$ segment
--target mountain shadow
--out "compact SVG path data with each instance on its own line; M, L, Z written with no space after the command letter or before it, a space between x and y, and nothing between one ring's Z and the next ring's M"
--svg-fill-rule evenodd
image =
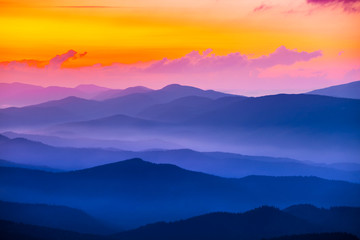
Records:
M71 231L96 234L107 234L116 231L108 227L102 222L95 219L82 211L76 209L63 206L59 206L40 204L31 204L8 202L0 201L0 219L15 222L23 223L33 225L48 227Z
M264 239L265 240L358 240L359 238L354 235L346 233L317 233L315 234L308 234L296 235L277 237L278 238Z
M84 234L68 231L51 228L31 225L28 224L18 223L8 221L0 220L0 235L2 240L62 240L104 240L106 239L96 235Z
M284 209L284 211L299 218L303 219L311 223L321 225L326 225L328 231L335 229L341 232L350 232L360 237L360 208L350 207L332 207L328 209L322 208L318 208L314 206L310 205L296 205L288 208Z

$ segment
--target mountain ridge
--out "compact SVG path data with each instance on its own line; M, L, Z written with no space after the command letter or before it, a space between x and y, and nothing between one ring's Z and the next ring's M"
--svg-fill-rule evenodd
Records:
M344 83L346 84L334 85L329 87L318 89L308 92L308 94L312 94L329 96L341 98L345 98L360 99L360 81L353 81L355 82Z
M125 159L136 158L141 158L154 163L164 163L173 164L189 170L225 177L243 177L249 175L287 176L291 175L300 176L318 176L324 178L360 182L358 171L339 170L335 168L313 164L305 163L294 159L254 156L220 152L200 152L188 149L160 150L134 151L130 151L115 149L92 148L86 147L77 148L69 147L56 147L36 141L31 141L24 138L17 138L11 139L4 137L5 140L0 141L0 146L3 150L0 153L0 159L9 159L16 163L29 164L37 166L47 166L52 168L64 170L73 170L92 167Z
M246 212L238 213L227 213L223 212L211 213L173 222L161 222L150 224L131 230L105 236L82 234L57 229L17 223L0 220L0 234L4 240L13 240L17 239L32 240L54 239L58 240L66 239L87 240L91 239L104 240L109 240L168 239L210 240L215 239L233 240L237 239L254 240L264 239L271 240L359 240L354 234L355 227L343 233L338 227L330 229L327 224L315 225L310 222L305 221L276 208L267 206L262 206ZM356 220L349 224L356 224Z
M171 221L211 212L222 211L238 212L248 210L261 205L270 205L282 208L297 203L308 203L325 207L337 205L360 206L360 184L350 183L342 181L327 180L313 177L274 177L254 176L236 179L220 177L186 170L170 164L155 164L136 159L82 170L55 173L17 168L0 167L0 193L2 200L15 202L20 201L60 205L64 205L82 210L103 221L116 223L123 228L128 228L143 225L147 223L159 221Z

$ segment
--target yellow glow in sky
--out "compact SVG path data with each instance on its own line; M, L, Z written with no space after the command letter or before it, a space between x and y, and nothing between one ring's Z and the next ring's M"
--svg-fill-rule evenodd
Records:
M73 49L79 52L88 52L87 57L70 64L69 66L91 65L98 63L108 65L114 62L129 63L179 57L190 51L212 48L216 54L226 54L232 52L260 55L268 54L281 45L306 51L322 50L326 59L341 51L350 59L359 61L360 49L359 42L360 34L356 27L356 23L360 22L359 14L345 12L341 9L318 9L314 10L303 1L296 1L291 4L278 0L264 10L254 12L255 8L265 3L261 1L219 1L213 0L189 1L164 1L160 0L146 1L141 0L131 1L115 1L63 0L41 1L9 0L0 2L0 61L7 61L23 59L45 59Z

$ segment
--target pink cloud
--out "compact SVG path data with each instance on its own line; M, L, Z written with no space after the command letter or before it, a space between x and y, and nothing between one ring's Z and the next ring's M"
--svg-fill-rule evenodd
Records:
M165 58L156 62L144 69L144 72L160 73L176 73L185 72L189 73L204 72L210 72L223 71L231 69L242 69L246 68L250 70L253 70L257 68L268 68L277 65L290 65L300 61L308 61L322 55L321 51L307 52L298 52L296 49L290 50L283 46L280 46L275 52L268 55L253 59L249 59L247 55L244 55L238 52L228 54L224 56L216 56L215 54L211 54L211 49L206 50L203 54L197 51L193 51L181 58L172 60Z
M299 53L296 49L292 50L287 49L285 46L281 46L273 53L272 53L267 56L263 56L252 61L253 64L261 68L266 68L271 67L277 65L291 65L297 62L302 61L308 61L314 58L322 56L322 52L320 51L308 52L303 51Z
M64 54L58 55L49 60L42 61L42 60L27 59L15 61L0 62L0 67L14 69L21 69L29 67L42 68L55 69L59 69L63 63L71 59L73 60L84 57L87 53L88 52L80 53L78 54L75 50L70 50Z
M62 64L72 58L76 58L76 56L77 52L73 50L69 50L69 51L63 54L55 56L54 58L50 59L49 64L46 66L47 68L56 69L60 68Z
M343 3L347 4L359 2L359 0L307 0L308 3L318 4L322 4L337 3Z
M310 4L324 6L341 6L347 12L355 13L360 12L360 5L359 7L360 0L307 0L307 3Z
M23 59L25 60L12 61L0 62L0 66L4 67L15 68L35 67L42 67L47 64L47 61L42 61L31 59Z
M212 50L207 48L202 54L198 51L193 51L181 58L172 60L165 58L152 64L144 69L143 70L144 72L161 73L175 73L186 72L188 73L220 71L235 67L243 67L247 65L249 61L246 55L242 55L239 53L231 53L227 55L223 56L217 56L214 54L210 54Z
M81 84L95 84L108 87L121 88L137 85L141 85L152 88L159 88L172 83L176 83L195 86L207 89L228 90L234 93L245 94L266 94L280 92L298 92L328 85L327 74L314 72L313 68L309 69L304 66L304 70L295 71L291 66L298 64L306 64L315 58L322 56L321 51L308 52L291 49L281 46L272 53L255 58L238 52L230 53L226 55L215 55L210 48L202 52L193 51L182 57L175 59L166 58L148 63L128 65L119 63L115 63L109 66L98 64L91 66L72 68L61 67L64 62L76 59L87 54L79 54L72 50L46 61L39 61L46 66L39 67L30 60L0 63L1 82L21 82L45 86L54 85L71 87ZM270 70L282 66L283 68L275 72Z
M257 12L264 11L268 10L272 8L273 7L268 5L262 4L260 5L252 10L254 11L252 12Z

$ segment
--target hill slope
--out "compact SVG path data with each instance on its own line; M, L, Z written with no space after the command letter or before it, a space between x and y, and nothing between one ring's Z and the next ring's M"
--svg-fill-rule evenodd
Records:
M311 177L272 177L254 176L237 179L227 179L201 173L188 171L170 164L155 164L134 159L77 171L54 173L32 170L12 168L0 168L0 193L2 200L45 203L64 205L83 210L100 219L117 224L124 227L132 227L162 220L174 220L216 211L226 211L235 212L247 210L262 205L270 205L283 207L298 203L308 203L320 206L346 205L351 206L360 206L360 185L337 181L332 181Z
M321 89L314 90L308 93L311 94L322 95L336 97L343 98L347 98L360 99L360 81L354 81L356 82L352 82L345 84L333 86Z
M135 230L118 234L113 238L128 240L153 239L164 240L171 239L175 240L192 239L204 240L227 239L239 239L246 240L259 239L267 237L273 237L290 234L296 234L313 232L317 230L316 227L302 220L271 207L263 207L242 214L220 213L214 213L192 218L182 221L170 223L161 223L153 224L139 228Z
M101 93L110 90L107 88L101 87L94 85L80 85L74 88L60 87L55 86L45 87L38 86L27 84L20 83L14 82L16 83L0 83L0 93L1 97L0 102L0 109L9 106L15 106L19 107L29 105L38 104L47 101L55 100L64 98L72 96L83 98L91 98Z
M0 219L10 221L28 224L54 228L71 231L98 234L106 234L114 231L107 227L101 222L93 218L87 214L79 210L67 207L39 204L33 204L17 203L0 201Z

